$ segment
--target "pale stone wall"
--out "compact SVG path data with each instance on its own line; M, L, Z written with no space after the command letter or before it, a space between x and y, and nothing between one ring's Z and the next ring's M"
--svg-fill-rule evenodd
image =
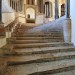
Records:
M10 24L13 20L14 22L15 17L15 13L2 13L2 21L6 27L9 23Z
M6 44L6 38L0 38L0 48Z
M6 26L11 23L11 22L15 20L15 13L11 8L8 3L8 0L2 0L2 21L4 24L4 26ZM6 32L6 36L4 37L0 37L0 48L6 44L6 39L7 37L11 37L11 33L10 31L8 36L8 32Z
M42 14L37 14L36 17L36 24L41 24L45 23L45 16Z
M26 23L26 20L25 15L26 14L20 13L19 12L18 17L19 22L24 23Z
M75 4L75 0L70 0L70 10L72 23L71 30L72 28L72 36L71 40L74 44L75 46L75 9L74 11Z
M4 24L6 26L13 21L14 21L15 17L15 13L13 9L12 11L12 9L9 5L8 0L2 0L2 21Z

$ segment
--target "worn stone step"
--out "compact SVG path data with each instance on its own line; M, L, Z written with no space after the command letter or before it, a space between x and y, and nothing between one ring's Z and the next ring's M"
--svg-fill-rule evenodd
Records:
M17 44L21 44L32 43L40 43L53 42L61 42L59 41L63 42L63 40L61 39L52 39L50 40L16 40L13 42ZM12 42L11 41L11 43L12 43Z
M62 39L47 39L45 40L42 39L38 40L8 40L7 43L13 43L18 44L22 44L35 43L41 43L54 42L64 42L64 40Z
M39 48L32 48L20 49L14 49L14 54L19 55L27 55L40 54L53 53L62 52L66 52L70 51L68 52L75 51L75 47L71 46L67 46L65 47L51 47Z
M18 36L16 37L21 36L19 37L24 36L26 37L29 36L31 37L32 36L38 37L36 36L63 36L63 33L57 32L52 32L48 34L36 34L38 35L34 34L22 34L24 33L21 34L17 33L13 33L12 36Z
M68 71L72 72L72 70L75 70L75 59L68 59L66 60L57 61L49 62L37 63L27 64L17 65L9 66L6 73L4 74L7 75L17 75L15 74L22 75L52 75L58 73L60 73L61 71L61 75L64 75L62 73ZM75 71L74 73L71 74L74 75L75 75ZM58 75L60 74L56 74Z
M72 69L67 71L54 74L45 74L48 75L75 75L75 69L74 68Z
M63 39L63 37L16 37L16 40L39 40L52 39Z
M27 74L30 75L42 75L53 74L62 72L75 70L75 60L71 60L73 59L69 60L66 60L58 61L51 63L43 63L39 64L41 63L37 64L38 70L33 73ZM52 66L51 67L51 65L52 65Z
M53 32L45 33L37 33L38 34L36 35L36 33L25 33L23 34L26 36L45 36L43 35L49 36L49 35L57 33L58 34L63 34L63 32L57 31L59 32L55 31L51 31ZM17 32L15 33L14 31L13 34L19 33L18 34L20 33Z
M21 48L31 48L44 47L54 47L67 46L73 46L73 44L71 43L59 42L54 42L52 43L39 43L27 44L13 44L13 45L15 49L19 48L23 49Z
M75 57L75 51L71 51L73 52L64 52L52 53L40 54L28 55L24 56L22 55L18 55L12 56L14 55L11 56L9 56L5 59L7 60L9 65L16 65L25 64L36 63L49 62L62 60L67 59L74 59Z
M52 37L48 38L50 37L41 37L43 38L40 37L36 38L36 36L34 40L34 37L29 38L31 37L26 38L25 36L25 38L23 37L14 38L16 37L13 38L7 38L7 43L11 43L9 44L14 43L18 44L31 43L40 43L53 42L64 42L64 39L61 37L57 37L53 38L55 37L51 38Z

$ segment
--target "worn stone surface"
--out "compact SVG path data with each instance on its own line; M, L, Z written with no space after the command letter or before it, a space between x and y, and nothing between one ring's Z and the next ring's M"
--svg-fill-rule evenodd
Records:
M66 67L70 67L72 69L71 66L73 66L74 67L75 66L75 60L72 59L72 60L62 60L62 61L56 61L56 62L43 62L43 63L26 64L26 65L16 65L16 66L10 66L10 67L8 67L7 72L5 75L21 75L22 74L22 75L28 75L28 74L32 74L32 75L47 75L47 71L48 71L48 73L50 73L50 75L52 75L54 72L58 72L59 73L59 72L62 72L62 73L59 74L55 74L55 75L63 75L63 74L66 74L67 72L65 72L63 73L63 71L65 71L65 69ZM69 75L71 75L72 72L71 71L69 71L70 73ZM60 68L63 69L63 70L60 71ZM52 72L52 70L55 70ZM33 72L34 74L32 74ZM67 69L68 70L69 68ZM45 72L43 73L43 72ZM64 69L63 68L64 68ZM59 70L59 71L58 70ZM75 72L74 72L75 73ZM38 73L38 74L37 73ZM42 73L42 74L41 74ZM52 73L52 74L51 74ZM73 75L74 75L74 74Z
M54 75L52 74L59 75L64 75L68 74L67 71L68 73L69 71L69 75L71 75L72 70L75 70L75 49L74 45L70 42L65 43L63 39L63 35L61 32L63 31L58 30L58 28L54 30L54 29L50 31L51 34L50 35L45 33L43 34L39 33L41 34L29 34L31 33L27 34L27 32L25 35L25 32L20 32L26 28L21 28L21 30L17 31L18 28L20 29L19 26L14 33L13 34L12 38L9 39L10 43L11 44L7 44L4 49L5 51L4 55L6 60L7 60L8 64L8 67L5 74L3 75ZM54 40L59 40L59 42L54 42ZM72 73L75 74L75 72ZM61 33L62 35L60 35ZM59 38L60 36L60 40ZM50 40L52 41L49 41ZM6 52L7 51L9 52Z

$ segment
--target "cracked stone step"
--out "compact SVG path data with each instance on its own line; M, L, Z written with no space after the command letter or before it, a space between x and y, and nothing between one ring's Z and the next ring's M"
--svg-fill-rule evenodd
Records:
M44 40L43 39L41 40L8 40L7 43L10 43L21 44L34 43L41 43L54 42L61 42L59 41L64 42L64 40L62 39L52 39L46 40L48 39Z
M9 65L16 65L27 64L36 63L49 62L62 60L69 59L74 59L75 57L75 51L71 51L73 52L62 52L54 53L40 54L28 55L24 56L22 55L18 55L12 56L14 55L10 56L7 56L6 60L7 60Z
M29 33L24 33L22 35L25 35L25 36L51 36L51 35L56 35L56 32L58 36L59 34L62 35L63 33L58 31L58 32L55 31L55 32L50 32L50 33L43 33L41 34L41 33L37 33L37 35L36 35L36 33L33 33L33 34L32 33L30 34ZM12 33L14 35L18 34L19 35L19 33L18 32L16 33L16 32ZM21 34L21 33L20 34Z
M63 37L18 37L15 39L27 39L25 40L29 39L27 40L34 39L38 40L42 39L40 40L45 39L63 39Z
M75 59L69 59L71 60L68 59L66 60L57 61L49 62L37 63L27 64L17 65L9 66L6 73L3 75L52 75L57 73L69 72L67 71L72 72L72 70L75 70ZM74 73L71 74L74 75L75 75L75 71ZM58 75L60 74L56 74ZM62 75L63 75L63 74L62 73Z
M48 75L75 75L75 69L73 70L71 70L67 71L54 74L45 74Z
M67 46L65 47L51 47L39 48L31 48L19 49L14 49L14 54L19 55L27 55L40 54L53 53L62 52L66 52L70 51L68 52L75 51L75 47L71 46Z
M62 38L61 40L59 39L54 40L50 39L52 40L17 40L13 42L17 44L21 43L19 44L30 43L40 43L53 42L61 42L59 41L63 42Z
M21 40L19 39L30 40L30 39L33 40L31 39L40 40L51 39L63 39L63 37L16 37L16 39L17 39Z
M30 40L28 41L33 40L33 41L36 40L47 40L45 39L49 40L49 39L53 40L51 39L58 40L58 39L61 40L64 38L62 37L14 37L12 38L8 38L7 41L20 40Z
M38 69L38 71L33 73L27 74L30 75L42 75L53 74L67 71L75 70L75 59L73 60L66 60L58 61L51 63L40 63L37 65ZM52 65L52 66L51 67L51 65Z
M17 49L13 49L13 46L11 50L11 47L9 44L7 49L7 45L6 47L2 49L4 55L26 55L39 54L52 53L62 52L73 51L75 50L75 47L73 46L69 46L61 47L63 46L59 47L48 47L34 48L27 48ZM10 46L10 48L8 47Z
M67 46L73 46L73 44L71 43L59 42L56 42L52 43L39 43L27 44L13 44L14 48L13 46L14 49L21 48L30 48L43 47L54 47Z
M18 35L17 34L17 32L15 35L14 33L11 35L15 36L22 36L29 37L27 36L31 37L35 36L36 37L40 36L39 37L49 36L47 37L52 36L63 36L63 33L55 33L43 34L36 34L38 35L34 34L24 34L20 35L22 34ZM18 33L18 34L19 34L20 33Z

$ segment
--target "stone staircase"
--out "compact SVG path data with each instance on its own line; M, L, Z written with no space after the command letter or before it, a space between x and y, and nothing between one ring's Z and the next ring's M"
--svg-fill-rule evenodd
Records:
M5 55L4 53L5 59L6 59L8 63L7 62L8 66L6 72L4 75L75 75L75 49L74 45L70 42L64 42L63 33L61 30L52 29L54 30L52 30L48 33L25 33L25 28L27 31L26 27L22 26L23 27L18 26L14 31L14 33L12 33L12 37L9 39L7 39L7 45L2 48L5 50L6 50ZM8 51L10 51L10 52L6 52Z

